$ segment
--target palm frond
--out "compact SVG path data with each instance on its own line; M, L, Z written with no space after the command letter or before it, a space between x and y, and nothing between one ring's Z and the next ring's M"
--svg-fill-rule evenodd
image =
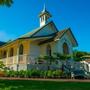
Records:
M9 7L12 5L13 1L14 0L0 0L0 5L5 5Z

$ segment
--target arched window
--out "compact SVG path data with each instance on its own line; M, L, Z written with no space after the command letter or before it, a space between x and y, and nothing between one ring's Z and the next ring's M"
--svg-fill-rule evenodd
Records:
M67 43L64 43L63 46L63 54L69 54L69 49Z
M43 17L43 22L44 20L44 15Z
M3 51L3 58L6 58L7 56L7 51Z
M89 66L90 65L86 64L86 69L89 73Z
M43 17L41 17L41 23L43 21Z
M12 57L14 52L13 48L11 48L10 51L10 57Z
M51 56L51 46L49 45L47 45L46 50L48 56Z
M23 55L23 46L22 43L19 47L19 55Z

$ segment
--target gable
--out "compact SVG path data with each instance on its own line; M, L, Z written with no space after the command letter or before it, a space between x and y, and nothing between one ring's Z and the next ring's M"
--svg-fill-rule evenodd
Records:
M77 47L78 45L76 38L75 38L73 33L72 32L70 28L69 28L66 33L68 37L72 43L73 47Z
M50 23L44 27L34 34L33 33L32 37L36 37L47 36L51 35L57 32L57 28L56 28L54 23L52 22Z
M64 41L68 41L71 45L72 43L72 47L77 47L78 45L78 44L71 30L69 29L71 28L67 29L57 32L54 36L53 38L52 36L52 38L42 42L39 44L42 44L54 41L59 41L57 40Z
M67 36L67 40L68 38L69 40L72 44L73 48L74 47L78 46L78 44L70 28L69 28L65 30L63 30L58 32L55 38L55 40L61 39L65 36Z

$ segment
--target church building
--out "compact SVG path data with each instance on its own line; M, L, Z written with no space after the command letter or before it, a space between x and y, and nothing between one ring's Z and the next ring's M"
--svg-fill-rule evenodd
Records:
M7 42L0 42L0 61L4 61L3 62L6 66L7 67L14 70L24 70L31 69L35 66L37 62L37 60L36 58L40 57L38 56L43 56L47 55L50 56L57 52L57 53L66 54L72 54L73 52L73 48L78 46L77 42L73 34L71 29L69 28L62 30L58 30L55 24L51 19L52 15L47 11L45 7L44 8L39 15L40 22L39 20L40 25L39 27L35 29L31 32L29 32L21 36L15 40ZM44 64L40 65L39 66L39 67L44 68L45 68Z

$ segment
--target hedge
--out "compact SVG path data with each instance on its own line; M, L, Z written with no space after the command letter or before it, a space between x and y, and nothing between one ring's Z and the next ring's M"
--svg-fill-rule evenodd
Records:
M5 76L8 77L16 77L29 78L59 78L64 77L64 78L68 77L68 74L65 73L60 70L45 70L47 71L40 70L36 70L32 69L34 70L26 70L16 71L10 70L5 72Z

